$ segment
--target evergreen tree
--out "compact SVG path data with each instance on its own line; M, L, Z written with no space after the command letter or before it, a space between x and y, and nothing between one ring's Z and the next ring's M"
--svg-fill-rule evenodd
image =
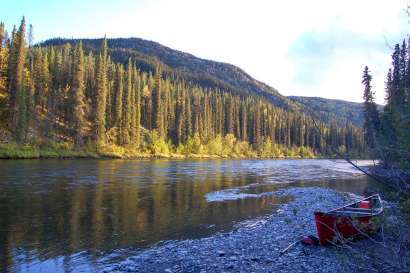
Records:
M75 143L77 147L81 147L84 143L84 136L86 124L85 101L85 91L84 68L84 55L83 51L82 42L80 42L76 47L74 57L74 68L73 83L72 85L73 89L72 93L73 99L73 119L74 137Z
M21 143L25 140L27 129L27 118L26 91L24 87L24 70L26 54L25 41L25 19L23 16L20 26L18 30L13 36L13 41L12 45L13 49L11 61L12 61L11 69L12 69L10 74L11 76L10 88L9 92L12 94L10 103L12 108L12 122L11 120L12 129L15 134L17 141Z
M123 132L122 133L123 117L123 78L124 70L121 64L117 66L116 75L116 82L115 103L115 125L118 129L118 135L119 133L118 141L117 139L118 144L121 144L122 140L122 136Z
M129 144L131 141L131 117L132 105L131 107L132 101L132 70L132 66L131 59L129 59L128 64L127 70L126 87L124 97L124 104L123 102L124 108L123 124L122 128L123 134L122 140L123 144Z
M136 69L134 69L134 83L135 101L134 103L135 107L134 111L135 113L135 132L134 143L137 148L139 147L140 143L140 132L141 114L140 110L141 104L141 96L140 92L141 88L140 78Z
M135 77L134 72L135 68L131 65L131 74L129 74L130 79L129 81L131 84L131 96L130 94L131 106L130 110L131 112L131 126L130 130L131 144L135 144L137 136L137 130L136 125L137 127L136 114L136 96Z
M97 99L95 120L96 120L95 134L95 138L97 145L104 145L106 141L105 135L106 131L106 116L105 118L106 110L107 84L107 40L105 37L102 42L101 47L98 63L97 80Z
M158 64L155 75L154 87L152 95L152 109L153 125L153 129L157 131L159 136L163 138L164 130L162 121L162 117L161 110L162 112L161 97L161 91L162 93L161 84L161 70L159 66Z
M364 128L365 140L367 144L370 149L374 149L376 146L376 136L378 132L380 124L379 118L379 114L377 110L377 106L374 100L374 95L371 89L371 83L372 77L369 70L367 66L365 66L363 74L362 83L364 86L364 94L363 92L364 106L365 120L363 130Z
M185 126L186 130L185 133L185 137L184 142L186 142L188 138L192 136L192 118L191 105L191 101L190 96L186 95L185 91L184 90L185 104L185 111L184 109L185 115Z
M30 24L29 27L28 37L27 38L28 42L28 46L30 49L33 45L34 41L34 33L32 24Z
M7 72L8 60L7 62L8 56L8 49L5 40L5 35L6 33L3 22L0 22L0 94L4 94L6 93L7 85Z

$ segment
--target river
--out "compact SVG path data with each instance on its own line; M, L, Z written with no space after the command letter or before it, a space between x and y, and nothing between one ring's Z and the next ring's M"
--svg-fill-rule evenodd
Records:
M291 200L292 196L276 197L269 194L281 188L311 186L328 187L339 191L366 194L379 190L380 185L366 177L342 160L149 160L145 161L129 160L0 160L0 272L99 272L107 266L143 249L166 241L209 236L220 231L230 230L245 220L251 221L275 211L278 206Z

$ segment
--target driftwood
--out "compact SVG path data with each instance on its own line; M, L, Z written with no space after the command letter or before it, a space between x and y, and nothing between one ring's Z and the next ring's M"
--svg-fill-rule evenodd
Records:
M294 246L298 243L301 242L303 238L299 238L298 240L293 242L287 246L287 247L280 251L280 254L283 255L285 253Z

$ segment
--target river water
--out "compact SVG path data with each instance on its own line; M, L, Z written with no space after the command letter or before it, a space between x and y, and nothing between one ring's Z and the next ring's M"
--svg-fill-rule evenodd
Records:
M1 160L0 168L0 272L99 272L108 266L142 249L171 240L209 236L218 231L230 230L242 221L256 219L273 211L281 204L290 201L293 197L275 197L270 194L280 188L312 186L326 187L342 191L365 195L379 190L381 186L366 177L342 160L157 160L151 161L112 160Z

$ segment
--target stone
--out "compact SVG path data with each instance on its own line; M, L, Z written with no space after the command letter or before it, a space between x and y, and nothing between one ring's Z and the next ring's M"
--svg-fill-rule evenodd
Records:
M220 257L225 256L225 252L221 250L220 250L218 251L217 252L218 256Z

